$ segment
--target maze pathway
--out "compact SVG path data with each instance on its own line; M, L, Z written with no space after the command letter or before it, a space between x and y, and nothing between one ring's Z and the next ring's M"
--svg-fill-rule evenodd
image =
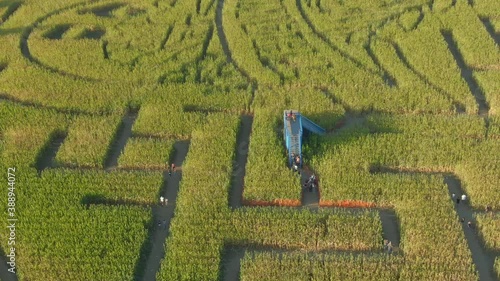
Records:
M482 242L478 232L476 231L477 224L474 218L474 212L467 201L457 204L454 202L455 207L454 208L459 218L464 218L464 222L461 225L469 248L471 252L473 261L479 273L480 281L494 281L494 263L495 257L485 249L484 243ZM432 172L406 171L400 171L388 168L389 169L382 169L385 173L405 174L409 175L416 174L426 174L428 175L433 174L442 175L444 178L444 182L448 188L449 197L451 198L453 193L459 198L462 194L466 194L464 190L462 189L460 180L455 175L446 173ZM468 220L472 222L473 228L469 228L467 224Z
M252 124L252 120L250 116L243 116L240 132L237 143L236 163L233 168L232 183L229 204L232 209L243 207L240 202L243 195L244 177ZM221 280L227 281L240 280L240 274L241 262L246 252L250 252L267 251L260 249L254 249L254 247L237 246L226 246L222 258ZM396 215L393 210L376 208L379 214L383 232L384 239L387 239L392 242L397 254L400 241L400 230ZM312 193L299 186L302 190L302 203L300 208L306 208L313 212L317 212L319 208L320 194L320 187L316 188ZM359 118L351 117L348 122L344 123L339 129L340 130L346 127L350 127L360 123L365 119ZM314 173L306 167L300 171L301 173L301 184ZM273 249L269 248L268 252L283 253L290 252L290 250L278 249ZM364 208L350 208L349 210L354 214L360 211L364 211ZM341 254L343 251L332 251L326 252ZM381 253L360 253L358 254L383 254ZM345 252L349 254L355 252ZM317 253L323 253L323 251Z
M177 166L177 171L169 175L167 171L163 173L164 183L160 194L169 200L167 206L153 206L153 221L156 227L150 238L151 245L151 251L148 258L142 279L142 280L147 281L156 280L156 274L160 268L161 262L165 255L165 242L169 232L170 222L174 215L175 206L179 185L182 178L182 164L184 161L188 152L189 146L189 141L182 141L174 143L175 153L173 163Z

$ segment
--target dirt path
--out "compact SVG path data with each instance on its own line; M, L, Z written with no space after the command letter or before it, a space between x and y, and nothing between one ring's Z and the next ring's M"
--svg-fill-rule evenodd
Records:
M0 3L0 7L2 7L2 8L6 6L7 8L3 15L0 18L0 27L4 23L18 10L22 3L20 2L9 1L5 1L5 3ZM7 4L10 2L12 2L11 4Z
M462 229L464 233L467 243L472 255L472 259L478 272L481 281L494 281L494 264L495 256L487 251L475 227L477 224L473 217L474 212L467 202L458 204L455 203L455 210L460 218L464 218L464 222L462 225ZM451 199L453 193L458 197L465 193L461 187L460 180L455 175L447 173L435 172L407 171L400 171L396 169L386 167L382 167L374 171L370 171L373 173L379 173L412 174L439 175L444 176L444 183L447 184L450 197ZM467 225L467 221L471 221L474 227L470 229Z
M237 141L238 147L232 175L232 185L230 193L229 204L232 209L241 207L241 201L243 194L244 178L253 117L245 115L242 115L242 123ZM253 247L235 246L226 246L222 255L220 274L220 280L227 281L240 280L241 261L244 256L246 251L254 251ZM383 231L383 238L391 241L397 254L398 246L400 242L400 229L396 214L393 210L379 209L375 208L379 213ZM306 165L301 171L301 183L302 197L302 202L301 206L296 208L306 208L314 212L319 209L319 202L320 196L319 187L311 192L304 190L302 184L314 173ZM337 132L343 129L352 127L362 123L365 119L364 117L348 115L343 126ZM354 252L330 251L323 251L316 253L310 253L314 255L326 253L351 254ZM289 252L289 250L277 249L269 248L269 251L278 252ZM362 209L349 208L348 210L354 213L366 210ZM380 254L376 252L353 253L356 254Z
M127 112L123 118L114 138L108 150L106 158L104 162L104 169L108 171L112 170L117 167L119 158L128 140L132 135L132 127L138 115L138 112Z
M384 78L391 76L389 74L385 73L381 70L382 71L375 71L368 68L363 65L359 60L342 50L338 47L326 36L316 29L316 28L312 22L306 14L302 5L301 0L296 0L296 6L302 18L309 28L314 35L319 38L331 49L336 52L359 68L372 74L378 76L391 88L391 81Z
M394 248L395 253L399 252L399 247L401 239L401 232L398 219L396 214L394 210L390 209L378 209L380 218L382 225L383 234L383 238L389 240L392 244Z
M93 82L98 81L98 80L69 73L50 66L43 63L33 56L30 51L28 41L29 38L34 29L47 19L51 17L62 13L81 6L84 6L88 2L79 2L60 9L54 10L39 18L33 22L30 26L26 27L21 35L20 42L20 49L21 53L26 59L32 63L37 65L42 68L54 73L75 79L79 80L83 80Z
M333 136L337 134L339 134L347 130L355 128L357 126L363 126L366 120L366 116L365 116L361 114L356 114L348 112L347 111L341 121L339 122L340 126L331 131L327 132L327 136Z
M153 215L153 225L154 229L151 230L150 235L144 243L141 252L141 256L148 255L147 261L143 264L144 260L138 262L136 266L136 280L152 281L156 280L156 275L160 267L161 262L165 255L165 242L169 232L170 222L174 215L175 206L180 182L182 178L182 165L185 159L189 149L189 141L179 141L174 144L175 154L174 152L173 162L179 169L170 176L167 171L163 173L164 181L160 195L169 200L167 206L155 206L152 211Z
M416 70L409 62L400 46L395 42L391 42L397 56L402 64L416 76L427 85L450 100L456 109L457 113L465 113L465 105L464 105L455 99L445 90L438 86L434 84L423 74Z
M455 210L460 218L464 218L465 223L462 223L462 229L465 235L466 240L472 255L472 258L477 270L479 273L480 281L494 281L494 263L495 257L488 253L480 238L476 228L477 224L473 215L474 213L471 207L469 206L468 201L458 203L457 205L455 202ZM460 181L456 176L446 175L444 181L447 185L449 190L450 198L452 193L456 193L456 197L466 193L462 190ZM468 220L472 222L474 228L469 228L467 225Z
M65 139L67 135L58 133L59 132L54 132L49 138L45 146L38 155L35 164L37 171L39 177L45 169L53 167L53 162L58 151Z
M215 21L216 23L216 27L220 43L222 47L224 53L226 57L227 62L233 64L235 68L239 71L242 76L246 78L248 82L254 85L253 87L255 88L257 83L256 81L252 79L248 73L240 67L239 67L237 63L233 60L230 48L224 31L223 22L223 12L224 0L215 0L217 1Z
M310 191L304 187L303 183L304 184L310 177L313 173L314 172L309 169L310 168L304 167L305 168L300 170L301 174L301 187L302 192L301 205L302 207L306 207L312 210L318 210L319 206L320 192L319 188L319 184L318 182L318 187L315 188Z
M232 183L230 192L229 197L229 206L233 209L240 207L242 202L243 194L244 182L244 178L246 171L246 167L248 155L248 151L250 139L250 135L252 130L253 118L251 115L241 115L241 124L237 139L237 146L236 157L233 164Z
M12 273L7 270L11 267L7 264L7 259L6 255L2 249L0 249L0 280L5 281L16 281L18 280L17 275L17 262L16 265L16 273Z
M224 252L222 256L221 266L220 271L221 281L233 281L240 280L241 261L244 257L246 250L242 247L226 247Z
M443 38L444 38L448 46L449 51L453 56L457 64L461 71L461 77L466 81L468 86L478 105L478 114L483 117L487 117L489 112L489 105L488 105L484 94L478 84L473 75L473 71L466 65L464 60L460 52L458 47L454 41L451 32L447 31L442 31Z
M24 107L30 107L36 110L46 110L53 111L59 114L79 115L96 116L103 116L108 115L105 113L94 113L86 111L75 109L66 109L48 105L43 105L39 103L28 101L23 101L17 98L2 92L0 92L0 101L4 102L8 102Z
M500 32L496 32L494 27L489 18L480 18L481 21L490 35L497 45L498 46L500 46Z
M393 87L397 87L397 80L384 68L376 56L371 48L371 45L372 37L375 36L374 32L370 32L372 33L368 36L368 41L365 47L364 47L368 55L372 60L377 67L381 70L382 74L382 78L388 86Z

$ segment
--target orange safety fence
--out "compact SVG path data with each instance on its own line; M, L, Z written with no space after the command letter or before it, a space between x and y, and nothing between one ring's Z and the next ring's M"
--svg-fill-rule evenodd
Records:
M341 200L337 201L327 200L320 200L319 205L321 207L332 207L353 208L372 208L376 207L376 204L372 202L368 202L359 200Z
M301 204L300 200L294 199L275 199L271 201L257 200L243 200L243 205L246 206L272 206L291 207L297 207L301 205Z

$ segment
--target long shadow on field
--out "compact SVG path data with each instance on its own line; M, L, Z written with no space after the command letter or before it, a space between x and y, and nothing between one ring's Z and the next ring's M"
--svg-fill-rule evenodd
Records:
M137 111L133 111L126 113L122 120L108 149L107 155L104 164L104 169L108 171L117 167L118 163L118 159L123 151L128 140L132 135L132 127L137 117L138 113Z
M480 18L481 21L490 35L497 45L498 46L500 46L500 32L495 31L495 29L489 18Z
M453 39L451 31L443 30L442 29L441 33L447 44L450 52L453 56L457 64L461 71L462 78L466 81L468 86L478 105L478 111L479 115L484 117L487 116L490 108L487 102L484 94L478 84L473 75L473 71L467 66L462 56L456 43Z
M59 150L67 135L66 132L54 131L50 136L48 140L36 157L35 166L39 177L45 169L54 167L54 160L58 151Z
M165 242L169 232L170 222L174 215L175 206L180 182L182 178L182 171L181 167L187 155L189 147L189 141L179 141L174 144L174 151L172 161L178 168L173 172L164 172L163 176L164 180L159 196L161 195L168 200L167 206L154 206L152 212L153 215L151 228L147 238L144 242L141 248L140 258L136 264L134 276L136 280L152 281L156 280L156 275L160 268L161 262L165 255Z
M6 11L0 16L0 25L1 25L7 21L19 8L21 6L21 2L15 1L3 1L5 2L0 2L0 7L7 7Z
M371 44L371 39L373 35L369 35L368 42L365 47L365 49L368 55L372 60L377 67L382 71L382 78L388 86L393 87L398 87L397 82L395 78L390 73L386 71L380 63L380 62L375 55L372 50L370 46Z
M50 66L43 63L33 56L30 51L28 41L29 38L34 29L38 26L44 21L51 17L89 3L86 2L79 2L60 9L54 10L50 12L39 18L29 26L25 28L23 33L21 34L20 43L19 47L22 55L30 62L53 73L68 77L77 80L81 80L93 82L98 81L98 80L69 73Z
M414 74L422 81L433 89L440 93L451 101L457 113L465 113L465 106L461 103L457 101L445 90L438 86L434 84L423 74L416 70L409 62L400 46L395 42L391 42L391 46L392 45L398 57L403 65L407 68Z
M229 206L233 209L241 207L243 195L244 184L244 180L248 155L249 144L250 140L250 135L252 130L253 118L251 115L241 115L241 125L238 133L237 142L237 146L236 157L234 161L233 167L232 178L231 183L232 181L229 197Z
M26 107L30 107L37 110L48 110L53 111L60 114L79 115L87 115L89 116L94 115L107 115L107 112L94 113L76 109L68 109L60 108L53 106L43 105L37 102L25 101L19 99L11 96L5 93L0 93L0 101L9 102L21 106Z
M464 218L464 222L462 224L462 229L465 235L466 240L472 255L472 259L478 272L481 281L494 281L494 257L491 253L487 251L480 237L474 228L469 228L466 222L471 221L475 227L477 224L474 218L474 210L469 206L468 201L465 202L455 203L455 210L460 218ZM406 171L385 167L378 167L369 171L372 173L383 173L404 174L413 175L411 174L438 175L442 175L444 178L444 182L448 187L449 194L451 199L453 193L458 198L465 193L461 187L461 183L457 176L450 173L434 172Z
M128 205L146 207L150 207L150 204L138 201L126 199L111 199L101 194L88 194L82 198L80 202L81 204L86 206L87 210L92 205L101 205L114 206L123 205L130 206Z
M337 46L326 36L318 30L316 28L305 12L302 4L301 0L296 0L296 6L302 18L306 23L310 30L333 50L339 53L344 58L352 63L359 68L370 73L380 77L385 82L387 86L392 87L394 86L393 81L389 79L384 79L391 76L382 70L382 73L377 72L365 67L361 61L350 55L346 52L342 50Z
M275 254L277 259L281 261L283 257L283 254L292 253L306 253L301 251L300 249L289 249L266 247L258 245L248 245L244 246L234 245L226 245L222 253L222 257L219 270L220 273L219 278L220 281L234 281L241 280L241 263L246 253L253 259L257 253L270 253ZM382 256L386 254L379 252L361 251L325 250L319 251L311 251L307 252L307 255L308 260L323 260L324 255L347 256L351 257L356 256ZM314 273L310 271L309 276L313 277ZM308 267L303 269L309 271Z
M232 182L229 199L229 205L233 210L242 206L244 179L253 117L249 116L242 116L240 131L238 135L236 157L233 166ZM247 252L251 253L256 252L271 252L278 253L280 257L282 253L298 251L302 249L293 247L286 249L273 247L256 244L248 245L233 244L225 244L219 269L219 280L229 281L240 280L240 275L241 261ZM383 231L383 238L392 242L395 250L394 254L403 254L397 250L400 243L400 231L399 222L394 211L390 209L374 208L370 208L379 212L381 222ZM319 186L311 192L303 189L301 206L294 208L306 208L313 212L317 212L320 207L319 201L320 197ZM382 252L370 251L342 251L325 249L311 252L311 259L321 254L362 255L379 255L383 254ZM341 130L344 126L349 128L358 125L364 121L364 117L355 118L351 116L346 116L347 122L342 123ZM313 173L305 167L301 171L302 183ZM367 208L347 208L353 215L359 212L363 212ZM324 208L333 208L331 207L321 207Z
M254 78L253 80L250 76L245 70L238 66L238 64L233 60L226 36L224 31L223 22L223 12L224 0L217 0L216 13L216 19L215 17L217 31L222 48L224 53L226 57L227 62L233 64L236 69L240 72L242 76L246 78L248 82L254 85L255 88L257 83Z

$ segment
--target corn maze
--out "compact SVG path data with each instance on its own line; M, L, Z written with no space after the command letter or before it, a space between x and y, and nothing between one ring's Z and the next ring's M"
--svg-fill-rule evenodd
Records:
M15 169L15 244L11 244L12 229L0 227L0 280L369 280L500 280L500 2L493 0L354 0L202 0L42 1L0 0L0 164L3 175L4 227L13 206L7 198ZM304 168L299 175L288 168L283 135L282 112L294 108L328 131L324 136L309 136L302 147ZM304 180L313 172L319 179L319 187L311 192L303 188ZM169 200L165 207L159 204L160 195ZM389 252L384 240L393 243Z

